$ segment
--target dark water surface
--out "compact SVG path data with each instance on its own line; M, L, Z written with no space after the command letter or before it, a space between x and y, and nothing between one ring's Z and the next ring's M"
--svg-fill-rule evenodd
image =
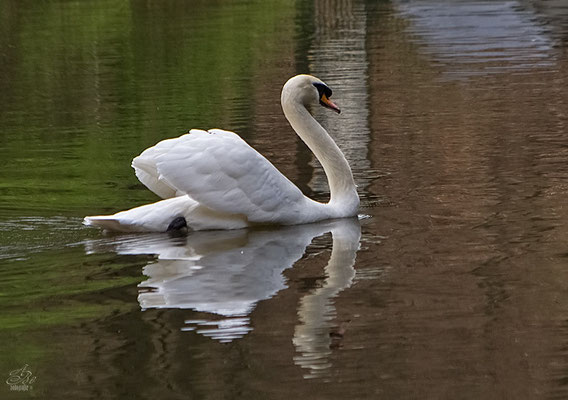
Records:
M163 399L368 399L567 399L568 395L568 4L563 1L214 1L0 1L0 390L0 399L97 399L102 398ZM193 128L222 128L237 131L309 195L324 202L328 196L327 181L317 162L288 126L278 105L281 86L291 75L308 72L328 82L343 112L340 116L318 109L313 112L336 139L352 165L362 201L361 218L294 227L226 232L201 232L178 238L164 235L107 235L80 225L83 215L115 212L157 199L136 180L129 161L147 147ZM11 387L20 377L28 377L27 386Z

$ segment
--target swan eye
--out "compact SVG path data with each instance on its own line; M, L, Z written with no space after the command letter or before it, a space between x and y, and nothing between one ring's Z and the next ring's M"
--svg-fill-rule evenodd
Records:
M312 83L317 88L319 95L319 104L327 108L331 109L339 114L341 112L338 106L328 99L332 94L332 90L326 85L322 83Z
M322 83L313 83L313 84L316 88L318 91L320 100L324 95L328 98L330 98L332 94L332 90L326 85Z

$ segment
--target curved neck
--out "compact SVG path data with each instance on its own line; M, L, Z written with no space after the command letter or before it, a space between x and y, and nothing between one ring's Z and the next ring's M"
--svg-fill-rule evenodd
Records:
M350 167L345 157L339 148L326 131L313 117L308 111L304 105L296 101L283 101L282 106L285 116L298 135L306 144L314 154L321 164L325 172L330 189L330 205L339 202L359 203L355 184Z

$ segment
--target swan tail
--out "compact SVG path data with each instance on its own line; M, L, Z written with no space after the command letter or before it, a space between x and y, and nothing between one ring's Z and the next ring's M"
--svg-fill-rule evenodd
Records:
M192 209L196 207L197 203L192 199L187 196L180 196L145 205L111 215L91 216L84 217L83 224L100 228L111 231L128 232L166 232L174 220L181 217L185 218L188 213L191 213Z
M89 226L97 227L105 230L123 232L136 231L136 229L131 229L134 227L133 225L120 220L120 218L113 217L112 215L107 216L93 216L85 217L82 224Z
M229 215L216 212L199 204L188 196L180 196L145 205L111 215L91 216L84 217L83 224L101 228L109 231L126 232L164 232L186 228L190 230L239 229L248 226L248 221L244 215Z

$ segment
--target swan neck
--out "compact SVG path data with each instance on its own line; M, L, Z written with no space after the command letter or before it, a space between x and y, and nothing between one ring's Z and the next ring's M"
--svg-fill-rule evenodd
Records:
M290 101L289 102L283 101L282 105L284 113L289 122L298 135L306 144L314 154L321 164L327 177L331 195L330 204L337 202L356 201L358 205L358 198L352 172L344 155L325 129L321 126L309 112L304 105L298 102Z

